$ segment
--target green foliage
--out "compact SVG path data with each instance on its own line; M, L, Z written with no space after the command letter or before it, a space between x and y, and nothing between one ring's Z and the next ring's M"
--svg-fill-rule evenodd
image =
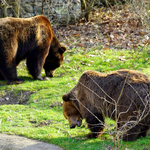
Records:
M0 87L0 96L3 97L7 94L11 93L10 99L11 105L0 105L0 132L11 134L16 134L24 136L35 139L39 139L43 141L58 145L68 150L74 149L90 150L105 149L108 147L113 147L112 136L106 134L107 130L113 130L113 128L105 129L105 133L100 138L94 139L86 139L85 136L90 131L87 128L86 122L84 120L82 126L78 128L73 129L69 129L68 121L63 116L61 103L63 94L68 92L72 87L74 87L82 73L87 70L93 70L103 72L108 72L119 69L132 69L139 70L145 74L150 75L150 60L148 48L142 49L140 48L136 50L103 50L98 47L93 49L87 50L81 48L77 50L73 49L65 53L65 58L63 64L63 66L57 69L54 77L48 80L44 81L34 81L28 73L23 61L18 67L18 76L24 79L26 81L24 83L16 85L6 85L6 81L0 81L1 86ZM146 148L150 149L150 131L147 137L138 139L133 142L124 142L120 141L118 148L123 150L124 149L133 149L140 150ZM24 104L12 104L11 97L12 96L20 102L24 101L24 97L26 97L25 91L29 91L31 95L28 95L28 102ZM110 126L115 123L108 119L106 119L106 123ZM42 71L42 75L44 75L44 71Z

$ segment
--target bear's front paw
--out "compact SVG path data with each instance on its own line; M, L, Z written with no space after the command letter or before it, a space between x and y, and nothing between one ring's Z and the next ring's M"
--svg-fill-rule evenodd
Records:
M98 134L90 133L85 136L89 139L93 138L97 138Z
M49 78L45 76L41 78L43 78L43 80L49 80Z
M41 80L41 81L49 79L46 77L39 76L33 79L37 80Z

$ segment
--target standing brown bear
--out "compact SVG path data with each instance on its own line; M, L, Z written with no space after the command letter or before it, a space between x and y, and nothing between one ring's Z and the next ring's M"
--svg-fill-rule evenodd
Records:
M83 117L85 118L91 133L86 136L89 138L95 138L103 132L104 126L104 117L108 117L116 121L118 126L118 133L121 133L121 137L126 141L131 141L135 140L135 138L143 136L144 137L146 136L150 127L150 78L147 76L137 71L124 70L120 70L107 74L100 73L93 71L86 71L80 78L76 86L67 94L63 95L63 113L66 119L68 119L71 128L74 128L77 124L77 126L81 126Z
M45 78L41 77L41 72L42 68L44 68L46 75L46 76L51 77L53 76L55 69L59 67L62 63L63 59L63 53L65 52L66 48L60 44L58 40L53 32L51 25L49 21L45 16L40 15L35 17L27 18L15 18L9 17L0 19L0 80L4 79L6 80L8 84L19 83L23 82L23 79L21 79L17 78L17 74L16 67L19 63L22 60L26 58L27 62L27 67L29 72L33 77L35 79L42 80Z

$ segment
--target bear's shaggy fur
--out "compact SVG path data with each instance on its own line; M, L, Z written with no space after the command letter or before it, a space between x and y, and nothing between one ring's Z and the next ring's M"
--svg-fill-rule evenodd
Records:
M17 79L17 74L16 67L19 63L23 59L27 58L27 67L29 71L29 72L33 77L35 79L42 80L45 78L41 77L41 71L43 67L45 70L46 76L51 77L52 77L55 70L57 68L62 64L63 58L63 54L66 49L65 47L61 45L53 32L51 25L49 21L45 16L40 15L35 17L27 18L15 18L9 17L0 19L0 80L4 79L6 80L8 84L18 83L23 82L23 80L18 78Z
M63 95L63 112L64 116L69 120L70 128L74 128L76 125L79 126L82 124L82 119L85 118L91 133L86 136L89 138L95 138L103 132L104 126L104 117L108 117L116 121L118 126L118 131L121 131L123 140L128 141L132 141L136 138L141 136L145 137L150 127L150 78L147 76L137 71L127 70L120 70L107 74L92 71L87 71L83 73L78 82L76 86L67 94Z

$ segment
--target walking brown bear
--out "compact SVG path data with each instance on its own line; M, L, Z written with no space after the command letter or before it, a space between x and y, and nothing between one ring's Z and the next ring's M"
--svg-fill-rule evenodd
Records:
M16 67L20 62L21 61L26 58L27 62L27 67L29 72L33 77L34 79L43 80L46 78L42 77L41 76L41 72L42 68L44 68L46 75L46 76L51 77L53 76L55 69L59 67L62 63L63 59L63 53L65 52L66 48L60 44L53 31L51 25L49 21L45 16L40 15L35 17L27 18L15 18L9 17L0 19L0 80L4 79L6 80L8 84L20 83L24 81L21 79L17 78L17 74Z
M102 134L104 127L104 121L105 123L104 117L108 117L112 119L117 120L118 131L121 131L121 137L126 141L132 141L139 137L145 137L147 134L150 127L150 78L147 76L137 71L125 70L120 70L107 74L92 71L87 71L83 73L75 87L68 93L63 96L63 113L66 119L68 119L70 126L70 128L74 128L76 126L81 126L83 117L85 118L91 133L86 136L89 138L95 138Z

